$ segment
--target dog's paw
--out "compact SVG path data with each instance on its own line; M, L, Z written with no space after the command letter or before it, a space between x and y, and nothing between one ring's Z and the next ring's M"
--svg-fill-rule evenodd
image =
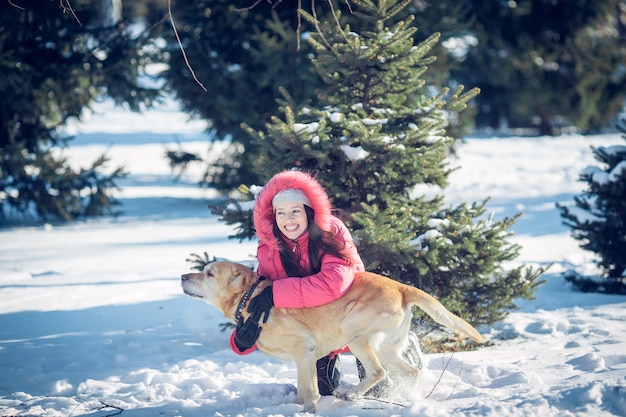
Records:
M308 402L309 403L305 403L303 407L303 411L306 413L310 413L313 414L316 412L317 408L317 407L316 403L312 403Z
M353 401L357 400L360 396L359 393L351 389L345 389L341 390L336 390L333 392L334 396L345 401Z

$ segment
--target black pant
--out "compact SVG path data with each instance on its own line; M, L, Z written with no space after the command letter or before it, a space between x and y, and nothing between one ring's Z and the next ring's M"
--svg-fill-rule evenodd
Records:
M340 372L338 368L339 364L339 356L335 355L334 357L327 356L320 359L316 362L318 389L321 396L333 395L334 389L338 386L340 377Z

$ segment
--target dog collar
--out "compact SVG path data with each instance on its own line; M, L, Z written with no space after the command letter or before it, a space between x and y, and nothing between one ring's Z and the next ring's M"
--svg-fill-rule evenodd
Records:
M235 321L238 322L242 317L242 311L250 297L254 291L260 283L262 281L266 279L264 276L260 276L258 280L250 287L248 289L244 294L237 307L235 314Z

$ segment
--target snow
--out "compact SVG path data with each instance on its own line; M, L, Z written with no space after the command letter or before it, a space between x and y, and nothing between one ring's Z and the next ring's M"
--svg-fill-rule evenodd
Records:
M216 309L182 294L178 278L191 267L185 260L191 253L204 253L236 260L250 260L255 252L255 243L227 239L235 230L219 222L206 207L217 195L212 191L195 186L202 170L193 167L176 181L163 157L166 147L181 146L207 152L202 128L168 105L142 116L110 108L72 126L77 137L66 153L76 165L86 164L105 150L112 156L112 165L126 164L130 176L120 183L123 214L117 218L98 219L61 226L11 227L0 229L0 415L59 416L95 415L100 416L303 416L302 407L294 403L295 365L278 361L258 352L240 358L228 349L228 332L219 331L225 320ZM469 138L460 147L446 198L453 203L481 201L491 195L489 206L496 219L523 211L512 239L523 247L517 262L535 265L554 263L533 301L519 301L520 309L492 327L478 329L494 344L476 351L426 355L420 386L407 395L384 402L370 399L350 403L326 396L320 401L317 416L351 416L626 416L626 299L622 296L572 292L560 274L570 268L585 273L594 271L593 256L579 248L562 222L554 203L569 203L585 186L577 180L583 168L594 163L590 146L622 145L624 139L617 135L544 138ZM358 383L353 357L343 354L343 384Z
M371 154L360 146L341 145L340 148L344 153L348 159L352 161L356 161L365 159Z
M582 173L584 176L590 178L591 181L595 183L599 186L605 186L609 184L614 182L619 181L626 171L626 161L621 161L612 169L608 172L597 166L589 166L584 169Z

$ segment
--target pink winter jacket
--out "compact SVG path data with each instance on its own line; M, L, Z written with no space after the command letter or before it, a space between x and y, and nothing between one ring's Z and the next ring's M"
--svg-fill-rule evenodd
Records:
M323 255L321 261L321 270L316 273L303 277L288 277L282 265L278 250L271 247L264 243L260 243L257 252L259 265L258 270L259 274L273 280L273 294L275 306L281 308L292 308L313 307L323 305L340 298L350 287L354 279L355 272L365 270L352 239L345 225L338 219L333 217L331 221L331 229L338 239L344 242L352 258L359 261L352 264L329 254ZM297 239L297 242L288 242L292 250L299 254L301 267L305 270L309 270L308 241L309 235L306 233Z
M257 250L258 264L258 273L273 281L273 297L276 308L292 308L313 307L326 304L339 298L348 291L354 279L355 272L364 270L364 266L351 236L343 222L331 214L331 204L325 191L317 181L309 175L298 171L284 171L274 176L264 187L256 199L253 215L255 228L260 242ZM279 254L279 240L273 235L274 211L272 205L272 199L278 192L290 188L301 189L307 196L315 213L314 221L323 230L329 231L345 244L345 249L353 262L347 262L329 254L322 255L320 271L304 277L288 277L284 269ZM289 242L290 246L300 257L300 264L304 270L309 270L308 247L309 237L306 233L293 242ZM241 353L234 344L234 331L231 340L231 347L236 354L249 354L255 347Z

